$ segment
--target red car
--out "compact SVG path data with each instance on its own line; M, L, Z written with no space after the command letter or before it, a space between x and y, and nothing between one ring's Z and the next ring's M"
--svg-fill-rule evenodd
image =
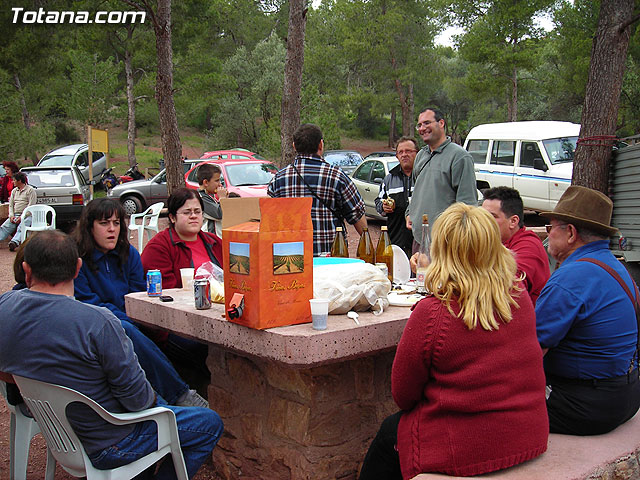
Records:
M226 187L229 193L234 193L241 197L267 197L267 187L273 177L278 170L272 162L259 158L250 152L236 151L223 151L221 152L208 152L204 155L211 153L213 158L197 164L187 171L185 178L186 187L198 189L197 173L198 167L205 163L216 163L222 168L222 185ZM236 155L242 155L242 159L232 158Z
M223 160L250 160L248 159L266 160L265 158L253 152L243 149L236 148L236 149L206 152L199 158L204 159L212 159L217 158Z

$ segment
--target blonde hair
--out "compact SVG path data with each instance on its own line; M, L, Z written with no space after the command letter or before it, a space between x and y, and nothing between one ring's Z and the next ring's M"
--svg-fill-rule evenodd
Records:
M437 298L445 303L450 313L455 316L450 303L456 296L460 309L459 315L469 330L475 329L479 321L481 327L486 330L499 329L497 317L507 324L512 318L511 306L519 306L512 296L522 290L518 287L516 275L516 262L511 252L502 245L498 226L490 214L482 208L456 203L447 208L438 218L433 225L431 252L432 261L427 270L425 280L426 287Z

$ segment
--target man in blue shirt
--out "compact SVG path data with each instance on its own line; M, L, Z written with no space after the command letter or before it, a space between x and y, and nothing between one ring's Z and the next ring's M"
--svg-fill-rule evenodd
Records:
M82 264L74 240L59 231L44 231L34 236L25 248L23 266L28 289L10 291L0 296L0 307L3 312L3 334L0 338L0 371L65 386L81 392L97 402L110 412L119 413L142 410L157 404L155 394L136 358L133 347L120 322L108 309L82 303L73 298L73 281ZM129 463L157 449L157 429L153 421L119 426L109 424L90 409L76 408L68 411L69 420L82 443L93 465L99 469L110 469ZM210 455L222 432L222 423L219 416L208 408L164 406L175 412L180 442L189 478L193 477L201 465ZM175 478L172 461L167 457L154 478L161 479Z
M611 225L612 201L602 193L581 186L570 186L561 198L553 212L542 212L543 216L550 218L548 251L561 265L553 274L542 291L536 305L537 329L538 339L545 355L544 366L547 379L547 405L551 432L580 435L602 434L612 430L632 417L640 406L640 385L637 366L638 328L634 305L625 290L624 284L637 302L637 291L631 278L623 266L608 249L608 238L617 231ZM615 277L617 273L622 285Z

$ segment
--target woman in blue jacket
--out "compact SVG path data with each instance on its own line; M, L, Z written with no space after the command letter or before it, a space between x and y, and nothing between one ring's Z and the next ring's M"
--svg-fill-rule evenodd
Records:
M99 198L91 201L83 210L74 234L83 263L77 278L74 283L76 299L85 303L107 308L119 318L127 335L131 340L139 362L155 391L169 404L181 406L193 406L208 407L208 403L185 383L166 356L153 341L144 334L128 317L125 310L124 294L146 290L146 282L139 253L128 241L124 209L118 201L106 198Z

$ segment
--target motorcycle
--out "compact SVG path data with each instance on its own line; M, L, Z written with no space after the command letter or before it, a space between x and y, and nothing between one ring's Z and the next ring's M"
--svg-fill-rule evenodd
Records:
M135 180L143 179L146 177L138 170L137 164L128 169L122 176L117 176L112 172L113 168L111 167L105 170L102 174L98 182L105 191L109 191L117 185Z

